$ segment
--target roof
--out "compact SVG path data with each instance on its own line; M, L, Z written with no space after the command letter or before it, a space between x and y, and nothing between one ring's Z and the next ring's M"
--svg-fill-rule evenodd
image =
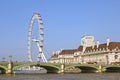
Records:
M50 57L52 58L58 58L58 56L59 55L55 54Z
M110 50L115 49L117 46L120 50L120 42L111 42L108 47Z
M72 50L62 50L60 54L60 55L69 54L74 54L74 52L78 50L74 49L70 49Z
M99 47L97 48L97 45L93 46L95 47L93 49L91 45L91 47L87 47L85 51L87 51L97 49L103 49L103 48L106 49L107 47L107 43L103 43L105 44L99 44ZM110 48L110 52L113 48L114 50L117 46L120 50L120 42L110 42L108 48L109 50Z
M61 51L59 55L70 54L74 54L74 52L78 51L82 51L83 50L83 46L80 46L76 49L66 49ZM87 51L99 49L104 49L102 48L107 49L107 43L102 43L104 44L99 44L99 45L98 49L96 44L93 49L92 45L91 47L87 47L85 51ZM119 48L120 50L120 42L110 42L108 48L111 52L113 50L111 49ZM59 56L55 54L51 57L54 58L58 57Z
M84 50L83 49L83 46L79 46L77 50L80 51Z

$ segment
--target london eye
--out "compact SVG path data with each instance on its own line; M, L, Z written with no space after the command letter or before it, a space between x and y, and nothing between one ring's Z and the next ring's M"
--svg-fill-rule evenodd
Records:
M36 55L34 54L37 54L37 61L43 60L41 61L46 62L47 62L47 60L45 56L44 57L43 48L44 35L44 31L43 22L41 17L39 13L34 13L31 19L28 31L28 45L27 43L28 47L27 46L28 52L27 51L28 56L28 60L29 62L33 62L32 55L32 54ZM37 35L38 34L36 39L33 35L32 36L34 27L37 27L35 26L34 25L36 19L38 23L38 24L37 28L38 27L37 31L38 31ZM38 51L37 53L33 53L32 49L32 43L36 44Z

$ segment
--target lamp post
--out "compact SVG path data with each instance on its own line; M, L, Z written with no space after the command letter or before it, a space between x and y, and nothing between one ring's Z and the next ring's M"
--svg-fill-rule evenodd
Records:
M9 56L10 61L12 61L12 55Z
M66 62L65 59L65 55L63 55L63 62L64 66Z
M61 70L60 72L63 73L65 72L65 56L63 54L62 59Z
M10 54L9 58L10 60L8 64L8 68L6 72L8 74L12 74L13 70L13 66L12 57Z

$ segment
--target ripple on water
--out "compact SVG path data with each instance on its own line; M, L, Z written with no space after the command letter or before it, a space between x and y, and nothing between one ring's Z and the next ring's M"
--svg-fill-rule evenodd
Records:
M0 78L0 80L120 80L120 73L81 73L79 74L19 74L13 75L15 74L11 75L2 75L1 73Z

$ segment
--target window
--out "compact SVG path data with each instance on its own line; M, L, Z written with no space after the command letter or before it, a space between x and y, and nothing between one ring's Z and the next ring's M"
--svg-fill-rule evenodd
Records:
M104 53L105 49L104 47L102 51L103 51Z
M102 51L101 47L99 50L100 51Z
M118 49L120 48L116 47L116 51L120 50Z
M117 59L118 59L118 55L115 55L114 58Z
M92 49L90 52L92 53Z
M98 49L96 49L96 52L98 52Z
M89 53L89 51L86 52Z

